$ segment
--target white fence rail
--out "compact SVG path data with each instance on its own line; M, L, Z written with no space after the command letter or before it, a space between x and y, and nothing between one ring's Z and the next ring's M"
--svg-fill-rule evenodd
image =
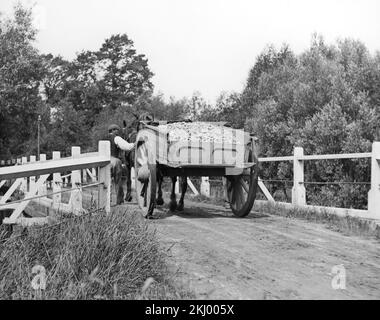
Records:
M371 219L380 219L380 142L373 142L372 148L372 152L366 153L333 154L317 155L304 155L303 148L299 147L294 148L294 154L290 156L258 158L260 163L269 162L293 161L293 178L292 199L291 203L280 203L288 206L310 208L318 211L323 210L339 215L347 215ZM371 158L371 187L368 196L368 210L351 209L331 207L314 206L306 204L306 193L304 177L304 165L305 161L320 160L347 159L361 159L363 158ZM202 177L202 183L200 193L206 196L210 196L210 186L208 178ZM265 186L263 181L259 178L259 186L265 196L269 202L276 202Z
M4 224L13 224L20 223L24 225L28 225L34 223L46 223L48 218L24 218L20 216L22 212L30 202L38 199L38 203L54 209L59 209L64 212L68 211L78 215L83 212L82 203L82 194L80 191L82 184L87 182L87 175L90 174L91 183L90 186L99 185L98 208L104 208L107 213L110 213L111 190L110 159L110 148L109 141L100 141L98 147L98 152L80 154L80 147L72 147L72 157L60 158L60 152L53 152L53 160L46 160L46 155L41 155L38 162L35 156L31 156L28 163L26 156L21 159L21 165L8 166L0 168L0 184L4 185L6 181L11 181L10 187L3 197L0 198L0 210L8 209L12 209L13 211L10 217L3 220ZM70 176L72 189L69 204L65 204L61 202L61 192ZM24 198L20 200L7 203L14 192L19 187L24 194ZM51 174L53 175L52 184L52 199L47 198L47 192L46 181ZM98 183L94 183L96 180L96 173L95 168L99 168L99 179ZM61 172L72 172L64 177L61 176ZM8 163L19 164L20 160L7 162Z
M338 215L348 215L372 219L380 219L380 167L379 163L380 159L380 142L373 142L372 148L372 152L368 153L331 154L321 155L304 155L303 147L295 147L293 156L264 158L259 158L259 162L286 161L293 161L293 173L292 206L311 208L318 210L324 210L329 211ZM304 162L314 160L350 159L359 159L362 158L371 158L371 187L368 196L368 210L347 209L343 208L327 207L315 206L307 205L306 200L306 192L304 184Z
M273 157L259 158L259 162L268 162L293 161L293 177L292 200L291 204L286 205L329 211L338 215L348 215L372 219L380 219L380 142L374 142L372 146L372 152L366 153L333 154L317 155L305 155L302 147L296 147L292 156ZM368 210L363 210L315 206L307 205L306 200L306 193L304 177L304 161L321 160L346 159L359 159L362 158L371 158L371 186L368 195ZM97 177L93 167L102 167L99 173L99 180L105 183L107 191L101 191L102 204L106 207L107 213L110 209L110 177L108 171L104 170L109 162L109 147L106 146L107 142L103 141L99 143L99 153L80 154L80 149L74 146L72 157L68 158L60 159L59 153L53 153L53 160L46 161L46 155L41 155L41 160L37 162L32 158L30 162L26 164L26 158L1 161L0 165L20 164L25 163L21 166L17 166L0 168L0 187L6 179L16 179L15 185L9 190L18 188L18 184L25 189L25 177L35 177L33 176L55 173L53 176L53 181L62 181L63 186L67 185L69 177L74 184L80 180L81 175L79 170L83 170L83 181L86 182L89 178L93 183ZM189 179L190 190L195 194L201 194L210 198L210 183L208 177L202 177L201 185L199 193ZM259 186L269 201L274 202L275 200L266 188L263 182L259 178ZM36 180L31 179L31 185L36 184L38 189L38 194L42 194L46 193L43 186ZM73 172L65 176L60 176L59 172L63 171L71 171ZM79 203L81 198L77 192L77 197L73 196L73 201ZM60 195L57 194L54 199L56 204L60 202ZM178 181L176 187L176 192L179 192ZM58 187L54 187L53 191L59 191Z

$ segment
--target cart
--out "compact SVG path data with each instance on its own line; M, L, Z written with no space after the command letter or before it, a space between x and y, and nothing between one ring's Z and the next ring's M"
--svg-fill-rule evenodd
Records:
M256 138L251 134L241 130L229 128L225 123L216 122L166 121L153 122L140 121L140 129L137 134L137 140L144 141L136 146L135 163L136 195L138 203L144 217L152 215L156 204L157 176L221 176L226 178L225 191L233 214L239 217L245 217L251 210L255 200L258 183L258 160L255 142Z

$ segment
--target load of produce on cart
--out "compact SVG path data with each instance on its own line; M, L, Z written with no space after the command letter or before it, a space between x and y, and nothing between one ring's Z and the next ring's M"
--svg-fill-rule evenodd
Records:
M209 122L173 122L175 123L162 124L157 127L159 131L167 134L168 151L167 160L173 164L187 164L200 165L204 164L238 165L244 163L244 154L245 146L249 138L242 130L238 130L215 123Z
M163 125L159 125L158 129L162 131L168 132L168 140L169 142L190 140L197 141L201 140L207 142L215 141L215 143L226 143L230 144L237 143L236 138L235 129L234 129L209 122L176 122Z

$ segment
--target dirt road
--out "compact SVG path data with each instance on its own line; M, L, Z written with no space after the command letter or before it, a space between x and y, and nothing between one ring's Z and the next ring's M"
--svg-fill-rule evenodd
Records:
M166 206L157 210L164 218L152 221L164 246L170 249L169 265L177 273L176 280L191 287L198 299L380 299L380 241L373 239L367 239L349 236L327 229L323 225L305 221L277 216L251 214L246 218L242 219L234 217L229 209L212 205L187 201L185 212L178 214L170 215ZM346 273L345 283L346 289L333 289L332 283L339 285L336 277L338 270L341 277Z

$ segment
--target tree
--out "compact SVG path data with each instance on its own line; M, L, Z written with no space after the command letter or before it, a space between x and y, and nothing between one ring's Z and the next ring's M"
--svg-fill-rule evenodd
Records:
M51 54L41 56L43 60L44 67L46 71L42 80L43 90L43 95L45 100L49 105L54 107L58 103L67 96L68 92L67 81L68 83L70 75L69 73L70 63L59 56L54 56Z
M0 118L1 157L7 158L23 154L26 140L36 141L37 128L37 119L43 108L43 102L39 93L41 80L43 79L45 72L43 62L37 50L32 46L35 39L36 31L32 25L31 9L25 9L19 5L14 6L14 15L13 19L8 19L4 18L0 20Z
M191 98L187 99L186 106L186 117L194 121L205 121L206 113L210 111L212 107L202 96L200 92L196 91L197 92L194 92Z
M80 146L84 152L89 149L91 145L91 141L89 138L89 132L90 128L86 125L84 112L77 111L69 101L63 100L59 108L57 108L52 117L52 128L48 135L45 139L43 147L44 149L62 151L63 156L71 154L71 146Z
M106 94L103 96L104 102L108 104L114 109L123 104L133 104L144 92L154 89L150 80L153 75L148 66L148 61L144 54L137 54L133 46L133 41L129 39L125 33L121 35L114 35L105 41L99 51L95 53L97 58L97 64L99 79L100 83Z
M259 84L264 73L269 73L274 70L279 66L287 63L290 65L296 64L296 60L293 54L288 45L284 44L278 52L273 45L270 45L264 49L262 53L257 57L254 65L250 71L248 77L247 82L242 94L242 102L247 109L251 107L260 100ZM261 97L261 101L262 99L271 98L269 97Z

